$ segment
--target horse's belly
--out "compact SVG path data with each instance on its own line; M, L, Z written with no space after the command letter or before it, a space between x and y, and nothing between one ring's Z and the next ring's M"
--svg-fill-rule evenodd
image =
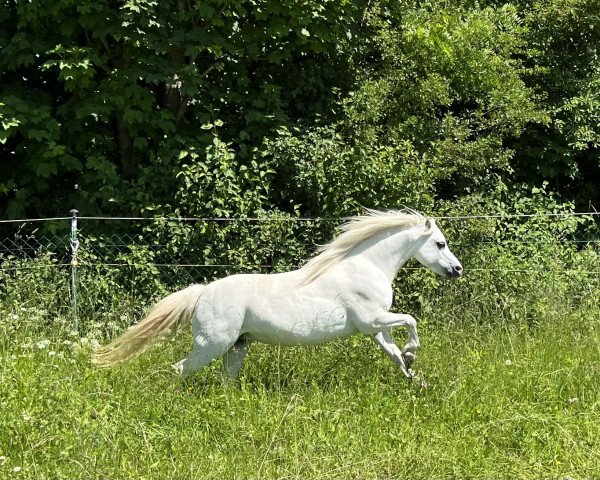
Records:
M252 309L246 319L244 329L251 340L258 341L262 343L285 345L318 344L332 340L349 336L357 332L353 324L348 320L345 308L341 305L330 301L320 301L314 298L305 300L296 298L280 302L274 302L269 305L262 304L260 309Z

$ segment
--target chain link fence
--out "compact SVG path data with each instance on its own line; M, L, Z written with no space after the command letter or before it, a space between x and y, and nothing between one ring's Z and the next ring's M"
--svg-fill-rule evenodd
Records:
M74 209L69 216L47 219L32 219L0 222L0 297L25 276L42 287L52 284L53 300L59 309L72 317L76 327L81 316L119 311L126 296L133 302L145 301L190 284L206 282L234 273L250 272L267 273L289 270L301 266L314 252L316 245L325 243L332 238L343 218L301 218L281 216L231 219L215 218L121 218L79 217ZM496 290L499 303L510 304L510 295L560 283L576 292L582 283L596 287L600 284L600 227L598 214L549 213L530 215L493 215L440 217L438 222L444 230L454 252L465 266L473 304L482 291ZM433 295L438 302L459 292L465 299L465 286L448 285L443 288L416 263L409 263L406 269L401 290L413 293L403 296L403 302L418 302L425 313Z

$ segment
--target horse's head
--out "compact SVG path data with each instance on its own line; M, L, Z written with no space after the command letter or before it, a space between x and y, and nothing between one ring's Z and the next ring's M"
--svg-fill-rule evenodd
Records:
M450 250L448 243L440 229L439 229L432 218L425 221L425 231L422 236L418 239L415 245L414 257L423 265L427 267L437 274L452 278L459 277L463 272L462 266L455 256Z

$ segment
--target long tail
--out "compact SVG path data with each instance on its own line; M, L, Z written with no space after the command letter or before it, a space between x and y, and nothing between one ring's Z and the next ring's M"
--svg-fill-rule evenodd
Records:
M111 367L125 361L134 355L140 353L148 347L164 333L168 331L175 331L183 324L190 321L196 304L204 286L197 283L168 296L155 305L146 317L107 345L99 348L93 355L92 360L95 365L101 368Z

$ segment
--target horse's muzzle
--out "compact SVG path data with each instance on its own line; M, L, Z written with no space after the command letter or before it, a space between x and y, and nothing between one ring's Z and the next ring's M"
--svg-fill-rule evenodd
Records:
M448 270L448 272L447 276L450 278L456 278L461 276L463 272L463 269L461 265L454 265L451 270Z

